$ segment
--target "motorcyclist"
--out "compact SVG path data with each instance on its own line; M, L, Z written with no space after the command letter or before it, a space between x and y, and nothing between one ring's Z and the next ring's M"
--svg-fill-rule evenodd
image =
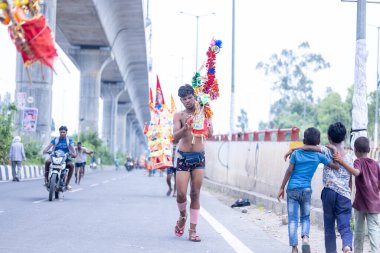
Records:
M60 136L52 139L51 141L42 152L45 154L52 148L53 151L60 150L61 150L65 153L70 153L70 155L74 158L76 157L76 153L75 148L74 148L72 139L67 136L67 132L68 130L66 126L62 126L59 128L59 132ZM67 158L66 162L66 166L69 170L67 179L65 185L67 190L71 190L71 186L69 184L71 178L74 170L74 166L71 160ZM45 185L47 185L49 172L49 169L51 162L49 158L45 163Z

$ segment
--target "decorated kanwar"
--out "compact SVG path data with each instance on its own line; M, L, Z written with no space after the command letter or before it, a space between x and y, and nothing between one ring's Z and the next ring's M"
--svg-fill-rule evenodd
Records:
M167 107L165 103L163 94L160 83L157 76L156 95L156 100L154 105L153 102L153 97L150 89L150 101L151 121L147 123L144 132L148 140L149 154L149 162L152 164L149 167L150 170L160 169L161 170L173 167L172 154L171 144L172 140L173 115L172 108L175 108L175 106Z

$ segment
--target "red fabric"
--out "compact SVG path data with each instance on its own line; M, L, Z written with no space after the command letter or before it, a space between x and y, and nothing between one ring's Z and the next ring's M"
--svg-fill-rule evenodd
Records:
M23 60L25 64L31 64L39 61L53 69L53 63L56 56L58 56L55 47L50 27L48 25L44 16L40 16L40 17L25 21L21 26L24 32L24 36L27 44L30 51L26 50L22 48L22 44L17 41L14 36L12 32L12 27L9 27L9 31L12 38L15 42L17 50L21 53Z
M164 99L163 93L162 91L158 77L157 75L156 93L156 100L155 104L157 108L157 105L163 105L165 104Z
M380 173L380 168L376 161L366 157L362 157L355 160L354 165L355 168L360 170L360 174L355 178L356 192L355 198L352 206L357 210L361 212L376 213L380 213L380 197L379 193Z

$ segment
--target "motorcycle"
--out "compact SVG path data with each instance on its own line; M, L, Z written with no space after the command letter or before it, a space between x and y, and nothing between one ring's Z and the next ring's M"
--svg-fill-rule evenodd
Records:
M125 163L125 167L127 171L131 171L134 167L134 164L132 160L127 160Z
M66 188L65 183L68 172L68 168L66 166L66 161L69 157L69 153L65 153L61 150L56 150L58 151L49 152L51 163L49 169L49 174L48 178L47 189L49 192L49 201L53 201L53 193L55 198L55 199L59 199L59 197L60 193L66 191Z

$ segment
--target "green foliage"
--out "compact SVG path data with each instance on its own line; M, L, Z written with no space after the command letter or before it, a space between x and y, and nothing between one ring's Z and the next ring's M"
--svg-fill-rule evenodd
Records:
M317 114L318 124L317 125L321 133L321 143L324 144L329 143L326 135L329 125L335 122L339 121L343 123L348 130L350 127L350 120L351 116L349 111L346 109L348 108L342 100L340 95L335 92L330 92L317 106Z
M96 158L100 158L102 164L111 165L112 165L114 161L112 152L107 147L103 145L103 141L99 138L98 133L93 131L82 131L79 136L77 135L72 136L73 140L75 144L79 141L81 142L83 147L86 147L88 150L96 152L95 153ZM89 163L90 161L90 157L87 157L88 161Z
M37 140L35 140L27 136L23 136L22 139L22 143L24 144L25 154L27 159L24 164L36 165L34 164L43 164L44 160L42 156L43 143Z
M274 120L275 127L282 127L276 124L280 123L280 118L286 118L286 116L292 116L292 118L298 118L298 116L292 114L297 113L302 115L302 124L299 124L299 119L290 126L299 125L305 126L311 123L309 119L313 116L308 113L312 111L313 106L312 104L314 99L312 95L313 91L312 86L314 83L309 74L317 72L330 66L321 55L310 52L310 47L308 42L303 42L298 47L297 51L287 49L283 49L280 54L274 54L269 58L268 62L259 62L255 68L264 70L265 75L273 77L273 84L272 89L280 93L280 97L271 107L271 114L278 118ZM281 122L283 126L289 124L286 122ZM299 111L292 111L296 109Z
M248 126L248 119L247 112L243 109L240 110L240 115L238 117L238 124L236 126L241 129L241 132L245 132L247 130Z
M10 146L12 142L13 136L13 116L17 109L14 103L1 102L0 100L0 137L1 135L0 142L0 164L7 164L8 162L8 157Z

